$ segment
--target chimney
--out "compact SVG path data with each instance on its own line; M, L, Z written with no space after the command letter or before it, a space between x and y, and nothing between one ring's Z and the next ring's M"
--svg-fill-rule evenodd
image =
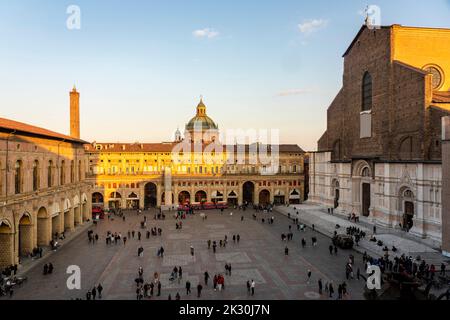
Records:
M74 84L73 90L70 93L70 136L74 138L79 139L80 137L80 126L79 105L79 95L80 97L79 91L78 93Z

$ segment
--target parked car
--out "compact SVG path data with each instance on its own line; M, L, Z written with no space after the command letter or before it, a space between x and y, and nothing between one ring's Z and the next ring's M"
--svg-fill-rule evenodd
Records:
M341 234L342 235L336 235L333 239L333 244L338 247L342 249L352 249L354 244L354 242L353 237L349 235L345 235Z

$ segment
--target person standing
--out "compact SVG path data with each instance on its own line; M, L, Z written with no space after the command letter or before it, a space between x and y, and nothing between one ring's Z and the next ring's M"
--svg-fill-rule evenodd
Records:
M95 300L97 292L96 287L94 286L91 292L92 298L94 300Z
M158 281L157 285L157 289L158 291L157 296L160 296L161 294L161 288L162 284L161 286L161 281Z
M214 275L213 282L213 286L215 292L217 289L217 285L218 279L217 275L218 274Z
M254 296L255 290L255 282L253 279L251 282L251 295Z
M322 291L323 287L322 279L319 279L318 282L319 294L322 295Z
M289 250L287 246L285 248L285 256L288 256L289 254Z
M308 270L307 275L307 282L309 285L311 277L312 273L311 270Z
M328 287L329 294L329 298L333 298L334 290L331 280Z
M205 286L209 285L208 284L208 281L210 277L208 272L206 270L204 274L204 278Z
M251 293L251 284L249 280L248 279L246 284L247 286L247 292L249 296Z

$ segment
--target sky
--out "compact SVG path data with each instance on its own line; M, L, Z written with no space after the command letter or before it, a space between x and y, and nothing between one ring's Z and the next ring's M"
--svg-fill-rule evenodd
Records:
M409 1L397 0L367 2L356 0L339 1L261 0L170 0L158 1L78 0L66 1L42 0L26 1L0 0L0 117L7 118L43 127L62 133L69 134L69 92L75 84L80 94L81 138L91 142L152 142L171 141L177 126L183 131L185 125L195 114L195 109L202 94L209 117L217 122L221 131L242 129L279 130L280 142L296 144L306 150L316 150L318 140L326 129L326 110L342 85L342 56L364 21L364 10L367 5L378 5L381 13L381 25L395 24L450 28L450 0ZM67 28L67 21L73 14L67 10L71 4L80 8L80 29Z

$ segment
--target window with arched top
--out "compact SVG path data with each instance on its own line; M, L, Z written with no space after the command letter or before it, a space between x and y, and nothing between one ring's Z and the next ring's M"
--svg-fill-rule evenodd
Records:
M20 194L22 191L22 170L23 170L22 166L22 162L21 160L17 160L15 164L15 194Z
M65 161L63 160L61 161L60 176L60 185L64 185L65 183Z
M362 177L370 177L370 169L367 167L365 167L362 171Z
M33 178L33 191L37 191L38 190L40 186L39 171L39 161L37 160L35 160L33 164L33 174L32 172Z
M82 179L82 162L83 161L79 160L78 167L78 181L81 181ZM113 168L114 170L114 167Z
M410 189L406 189L408 190L405 190L403 194L404 198L407 198L412 199L414 197L413 193Z
M372 108L372 77L369 72L366 72L363 77L362 86L362 111L370 111Z
M47 177L47 185L49 188L53 186L53 163L51 160L48 162Z
M75 182L75 165L73 160L72 159L70 166L70 182L73 183Z

